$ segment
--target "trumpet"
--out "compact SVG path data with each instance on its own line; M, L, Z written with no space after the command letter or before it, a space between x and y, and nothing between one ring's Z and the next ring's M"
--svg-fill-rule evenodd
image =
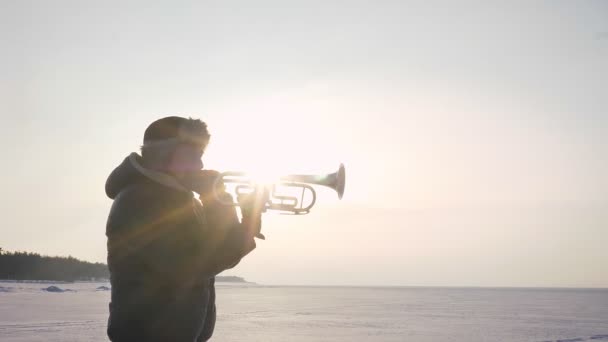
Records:
M216 200L224 202L218 190L225 188L217 184L228 185L233 184L237 200L226 204L230 204L235 206L239 206L238 198L244 195L248 195L255 192L260 195L259 200L264 204L261 206L262 212L269 210L276 210L285 213L298 214L308 214L311 208L315 205L317 197L316 192L312 185L318 185L328 187L336 191L339 199L342 199L345 188L345 167L341 163L338 169L335 173L316 175L296 174L279 177L277 182L269 184L260 183L244 172L231 171L221 173L219 177L216 179L216 186L213 187ZM301 194L298 196L284 193L287 188L293 192L301 188ZM309 196L305 196L308 191ZM310 198L306 201L305 202L305 198Z

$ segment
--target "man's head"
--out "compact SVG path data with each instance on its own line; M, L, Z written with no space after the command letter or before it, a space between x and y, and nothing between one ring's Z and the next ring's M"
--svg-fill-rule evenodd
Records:
M206 124L200 120L196 119L172 116L160 119L150 124L144 134L144 141L141 149L143 161L145 167L173 175L179 177L195 172L203 168L201 157L209 141L210 137Z

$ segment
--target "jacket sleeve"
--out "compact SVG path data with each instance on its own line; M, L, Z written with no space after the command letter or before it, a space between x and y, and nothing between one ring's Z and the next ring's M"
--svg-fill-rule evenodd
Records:
M213 334L217 317L217 311L216 304L215 283L215 279L211 277L209 285L210 292L208 305L202 332L200 334L196 342L205 342L211 339Z
M192 251L180 247L184 245L184 237L175 233L175 219L184 208L177 208L172 212L167 211L166 204L159 200L136 191L125 190L115 200L109 216L106 231L108 239L108 263L124 271L120 274L135 277L139 274L154 274L165 276L169 279L175 276L177 272L181 271L179 262L188 259L187 253Z
M238 220L235 207L231 205L226 205L214 200L204 202L202 208L207 225L207 237L208 241L207 248L210 270L208 270L213 276L218 274L237 265L243 257L252 251L256 246L255 241L251 232L247 227Z

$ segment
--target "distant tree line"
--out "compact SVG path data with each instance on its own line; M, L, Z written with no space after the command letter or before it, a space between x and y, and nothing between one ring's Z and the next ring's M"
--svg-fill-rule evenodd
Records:
M247 281L244 278L236 276L217 276L216 279L216 281L225 282L230 282L243 283Z
M66 257L59 257L43 256L37 253L25 252L8 252L0 248L0 279L11 280L40 280L63 281L104 280L109 278L109 271L107 265L103 263L93 263L79 260L70 256ZM215 280L226 282L245 282L245 279L235 276L218 276Z
M42 280L63 281L94 280L109 279L109 272L106 264L100 263L93 263L82 261L72 257L58 257L42 256L36 253L24 252L9 252L3 251L0 247L0 279L21 280Z

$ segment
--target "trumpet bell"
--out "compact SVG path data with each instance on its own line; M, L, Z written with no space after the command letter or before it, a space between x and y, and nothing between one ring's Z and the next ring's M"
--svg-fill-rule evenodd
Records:
M342 199L344 193L345 187L345 166L341 163L337 172L324 175L290 175L280 178L282 182L304 183L316 185L320 185L328 187L336 191L338 195L339 199Z
M278 182L271 185L263 185L270 191L264 191L268 195L264 200L265 203L264 210L268 209L289 212L296 214L307 214L314 205L316 201L316 193L314 189L311 185L319 185L328 187L336 191L339 199L342 199L345 188L345 166L341 163L338 169L335 173L320 175L291 175L280 177ZM237 196L250 193L256 190L259 185L245 173L241 172L224 172L216 181L215 190L218 183L227 184L232 183ZM277 191L277 186L294 190L301 189L302 191L301 196L295 196ZM308 204L304 204L305 194L308 190L309 198ZM219 200L218 192L214 190L215 197ZM239 205L237 201L232 205Z
M339 169L336 173L335 178L335 185L334 189L337 191L339 199L342 199L344 193L345 187L345 169L344 164L340 164Z

